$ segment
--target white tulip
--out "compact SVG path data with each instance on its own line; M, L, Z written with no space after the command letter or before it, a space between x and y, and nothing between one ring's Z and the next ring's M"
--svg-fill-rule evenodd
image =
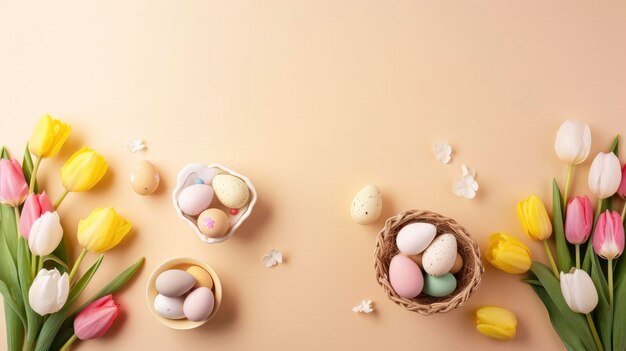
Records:
M57 269L50 270L42 269L38 273L29 290L29 302L32 309L41 316L59 311L63 307L67 300L70 288L68 274L64 272L62 276Z
M603 199L610 197L615 194L619 187L622 175L620 161L614 153L610 152L611 153L599 153L593 161L589 172L588 185L592 193L594 193L598 198Z
M572 268L571 272L566 274L562 272L560 274L561 291L566 302L572 311L579 313L586 314L594 310L598 302L598 295L594 284L591 278L586 271L576 268Z
M555 144L555 150L558 157L569 164L578 164L584 162L587 158L589 154L591 146L591 132L589 126L586 124L581 122L570 120L566 120L560 127L557 133Z
M59 244L63 236L63 229L60 223L58 212L46 212L33 223L29 235L28 241L29 247L33 255L44 256L52 253Z

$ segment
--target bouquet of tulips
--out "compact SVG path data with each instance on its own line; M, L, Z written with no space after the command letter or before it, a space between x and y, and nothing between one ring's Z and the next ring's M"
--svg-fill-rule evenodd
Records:
M525 280L545 305L554 329L568 350L626 350L626 260L618 259L624 250L624 218L626 214L626 203L620 212L614 211L626 197L626 165L623 169L617 156L619 135L614 141L607 153L599 153L592 162L588 177L589 190L596 197L595 212L588 196L577 196L568 201L568 195L575 166L585 161L590 153L591 133L588 125L575 121L566 121L561 126L557 134L555 145L557 156L568 164L567 179L562 193L555 179L553 183L551 220L541 199L534 194L518 203L517 212L523 229L530 238L542 242L549 262L549 267L541 263L531 261L529 248L519 240L505 233L492 234L486 254L487 260L497 268L509 273L520 274L528 272L528 276ZM556 260L552 253L550 240L553 236L556 250Z
M46 115L40 119L27 145L22 164L11 157L4 147L1 153L0 168L0 292L3 297L8 346L8 350L40 351L66 349L78 338L84 340L101 337L109 328L119 313L119 307L111 296L126 284L143 263L143 257L119 275L81 306L76 306L77 299L100 267L103 259L103 254L79 277L78 269L87 252L103 253L115 247L131 229L131 224L117 214L113 208L96 209L78 223L77 238L83 249L75 262L70 262L63 236L64 230L61 225L58 210L63 200L69 193L87 191L96 185L106 173L108 165L104 158L89 148L82 148L67 160L60 173L64 191L53 204L46 192L39 192L37 184L37 172L41 161L57 154L70 134L71 127Z

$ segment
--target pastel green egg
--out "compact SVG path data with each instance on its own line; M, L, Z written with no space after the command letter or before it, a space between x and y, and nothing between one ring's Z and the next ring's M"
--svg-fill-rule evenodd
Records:
M457 283L456 279L452 273L448 273L438 277L431 275L425 275L425 279L424 284L423 293L433 297L443 297L448 295L456 289Z

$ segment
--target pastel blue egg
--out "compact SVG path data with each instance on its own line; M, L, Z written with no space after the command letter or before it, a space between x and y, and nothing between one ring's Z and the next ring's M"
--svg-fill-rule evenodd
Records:
M195 180L195 184L204 184L204 183L203 179L199 178Z
M457 286L457 282L455 276L449 272L444 275L439 277L431 275L425 275L425 278L423 292L428 295L434 297L444 297L449 295L455 290Z

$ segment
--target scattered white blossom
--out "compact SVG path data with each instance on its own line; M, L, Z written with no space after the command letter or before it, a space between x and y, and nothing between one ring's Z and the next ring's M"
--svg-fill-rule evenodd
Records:
M374 311L373 305L371 300L362 300L359 305L355 306L352 310L353 312L358 313L370 313Z
M272 249L263 257L263 261L265 266L269 268L270 267L276 266L278 264L283 262L283 258L282 254L283 253L278 250L274 249Z
M468 199L473 199L476 195L479 186L475 178L476 174L475 170L469 168L465 165L462 165L462 176L455 180L453 188L454 195Z
M142 139L129 139L126 144L127 149L131 152L134 153L145 149L147 147L146 146Z
M446 142L441 144L437 143L436 142L433 146L433 151L437 160L442 163L445 164L449 163L451 159L452 149L451 145Z

